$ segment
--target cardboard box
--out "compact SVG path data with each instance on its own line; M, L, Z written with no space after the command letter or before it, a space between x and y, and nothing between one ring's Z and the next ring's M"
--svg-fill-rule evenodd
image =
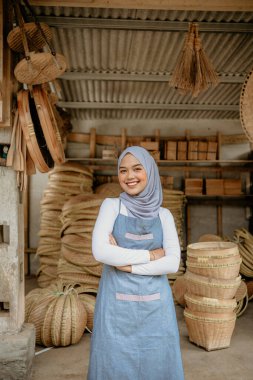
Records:
M188 142L188 160L197 160L198 158L198 146L199 142L194 140Z
M186 178L185 181L185 194L188 195L202 195L203 193L203 179L198 179Z
M153 141L141 141L140 144L140 146L148 150L153 151L159 151L159 142Z
M206 160L207 158L207 153L208 143L204 141L199 141L198 146L198 160Z
M187 160L187 141L178 141L177 146L177 160Z
M208 141L207 152L207 160L216 160L217 156L217 142L214 142Z
M224 194L227 195L238 195L242 194L242 184L241 179L224 179Z
M224 180L222 179L206 179L206 195L224 195Z
M177 158L177 142L175 141L167 141L165 145L165 158L168 160L176 160Z

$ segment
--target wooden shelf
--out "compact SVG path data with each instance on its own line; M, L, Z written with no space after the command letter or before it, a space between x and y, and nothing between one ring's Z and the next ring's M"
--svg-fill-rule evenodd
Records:
M227 171L233 172L237 171L242 172L246 172L253 171L253 160L202 160L195 160L181 161L175 160L171 161L167 160L157 160L157 164L159 168L160 173L163 174L168 171L194 171L201 172L205 171L212 172L220 172ZM85 165L96 171L116 170L117 164L117 159L111 159L111 160L99 158L66 158L67 161L77 161L81 162Z
M253 195L250 195L242 194L240 195L221 195L217 196L203 195L186 195L187 203L189 205L211 205L224 206L222 205L237 206L242 207L253 206Z

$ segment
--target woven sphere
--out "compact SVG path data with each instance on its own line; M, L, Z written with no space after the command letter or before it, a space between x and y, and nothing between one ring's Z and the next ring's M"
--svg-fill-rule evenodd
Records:
M47 347L52 346L65 346L79 342L85 329L87 322L87 312L75 289L73 285L66 285L61 282L57 282L44 289L34 289L26 296L25 303L26 312L25 315L25 321L34 324L36 332L36 343L41 344Z

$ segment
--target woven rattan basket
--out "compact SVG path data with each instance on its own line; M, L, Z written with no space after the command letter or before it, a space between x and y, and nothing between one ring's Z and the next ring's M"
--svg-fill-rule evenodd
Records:
M182 276L178 276L174 282L172 288L173 295L176 302L182 306L185 306L185 299L184 297L187 289L187 285L185 280L184 275L180 275Z
M191 244L187 246L187 256L193 257L204 258L212 257L213 258L223 258L233 256L237 256L239 253L237 244L230 242L201 242L197 243Z
M241 123L243 130L250 142L253 142L253 116L252 112L253 96L253 71L251 71L248 75L242 87L240 99L240 115Z
M220 349L229 347L230 345L232 335L235 325L236 317L235 313L214 314L210 313L203 313L190 310L186 308L184 314L190 341L204 348L208 351Z
M40 27L35 23L36 22L23 23L24 31L26 35L29 51L33 51L38 50L44 47L46 43L44 35L48 41L52 39L52 32L49 26L44 23L40 23ZM24 47L22 38L22 34L21 27L17 26L9 32L7 37L7 41L11 49L15 51L20 53L24 52ZM40 28L42 29L42 33L40 29Z
M239 273L240 267L242 261L241 258L238 258L237 261L230 263L206 263L202 262L194 263L188 260L186 262L187 268L193 273L195 273L203 276L210 277L218 279L232 279L237 277Z
M186 304L189 310L194 311L206 313L214 313L212 314L221 313L226 313L234 311L237 305L235 298L231 299L221 300L222 299L204 297L189 293L186 293L184 297L186 302Z
M208 277L193 274L188 269L184 276L187 283L187 292L195 294L201 296L211 298L226 299L230 299L234 298L236 292L241 282L241 276L239 276L234 279L215 279Z

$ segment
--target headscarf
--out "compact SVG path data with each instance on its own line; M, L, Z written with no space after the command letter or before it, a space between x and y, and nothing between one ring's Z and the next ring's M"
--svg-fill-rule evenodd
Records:
M124 192L120 194L120 198L123 202L126 207L134 217L146 218L150 218L157 217L159 212L160 207L163 199L161 183L158 168L156 162L147 150L141 147L137 146L132 146L125 149L121 154L118 160L118 174L121 162L124 156L129 153L136 157L141 164L144 168L146 172L147 176L147 184L144 190L138 195L132 196Z

